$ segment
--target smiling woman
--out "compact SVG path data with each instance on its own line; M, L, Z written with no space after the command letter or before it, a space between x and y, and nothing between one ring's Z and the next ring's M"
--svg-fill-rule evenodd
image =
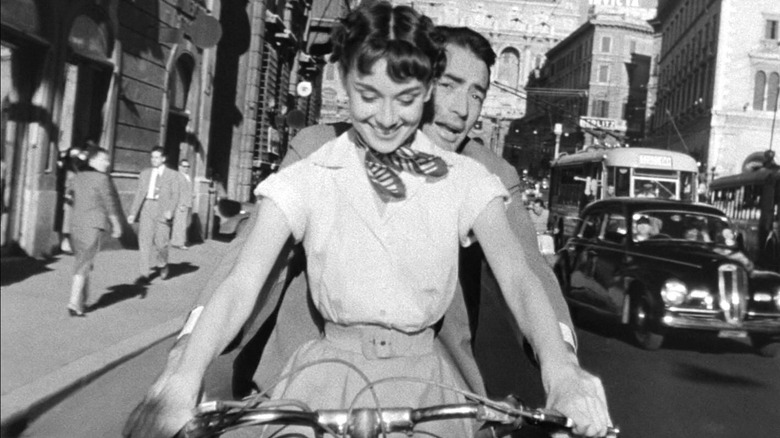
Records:
M418 130L425 102L430 98L432 81L441 74L444 56L431 20L408 7L375 1L355 9L337 26L333 36L333 59L338 60L350 99L352 128L300 161L266 178L254 192L261 201L256 221L229 276L216 289L187 341L186 349L156 399L154 416L163 416L164 432L174 432L189 418L203 374L211 360L237 335L257 303L267 303L268 290L262 288L290 236L305 249L310 301L324 321L321 336L300 345L291 356L270 396L276 400L297 400L314 409L410 406L414 408L465 402L466 383L443 351L435 347L436 327L455 298L459 249L479 239L514 319L537 353L552 407L572 417L577 435L604 436L610 421L600 381L581 369L568 351L540 276L532 269L505 215L504 202L509 196L499 178L472 159L438 147ZM416 434L453 438L474 436L476 423L468 420L449 419L420 426ZM165 436L145 430L156 422L140 422L132 437ZM281 434L313 436L311 429L288 426ZM254 437L278 431L246 429ZM376 383L372 394L364 391L367 379Z

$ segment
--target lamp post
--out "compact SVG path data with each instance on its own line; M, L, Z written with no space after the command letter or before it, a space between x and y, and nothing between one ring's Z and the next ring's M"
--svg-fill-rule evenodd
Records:
M563 128L561 123L557 123L554 125L554 129L553 131L555 135L556 139L555 140L555 149L553 159L554 160L557 158L560 152L560 145L561 135L563 132Z

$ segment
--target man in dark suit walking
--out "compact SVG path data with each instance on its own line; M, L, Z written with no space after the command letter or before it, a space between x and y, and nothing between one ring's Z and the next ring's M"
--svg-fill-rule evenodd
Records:
M162 279L167 279L169 275L168 256L171 232L171 222L179 202L179 176L177 172L165 166L166 156L162 147L156 146L151 151L151 167L145 169L140 173L138 185L128 219L129 224L138 219L139 229L138 233L140 254L139 265L139 276L135 283L140 284L148 283L150 275L154 269L158 270Z
M193 197L192 180L190 176L190 164L188 159L182 159L179 164L178 177L179 175L179 204L174 216L172 230L171 245L175 248L187 250L187 233L190 223L190 218L193 201Z

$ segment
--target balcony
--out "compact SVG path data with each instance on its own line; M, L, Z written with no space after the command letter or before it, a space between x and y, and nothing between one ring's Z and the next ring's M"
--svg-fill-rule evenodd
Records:
M339 18L343 16L346 11L346 0L334 0L330 1L313 1L309 15L309 31L306 37L306 52L314 56L321 56L330 52L329 36L332 29L337 22Z

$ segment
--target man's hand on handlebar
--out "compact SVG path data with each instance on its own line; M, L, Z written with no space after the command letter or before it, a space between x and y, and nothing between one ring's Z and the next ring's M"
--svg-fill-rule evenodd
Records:
M601 437L606 436L608 427L612 426L603 386L600 379L574 364L570 364L554 371L555 376L545 376L545 388L547 392L547 408L557 411L570 418L575 423L572 432L576 435L591 437ZM553 435L557 437L566 437L566 433Z

